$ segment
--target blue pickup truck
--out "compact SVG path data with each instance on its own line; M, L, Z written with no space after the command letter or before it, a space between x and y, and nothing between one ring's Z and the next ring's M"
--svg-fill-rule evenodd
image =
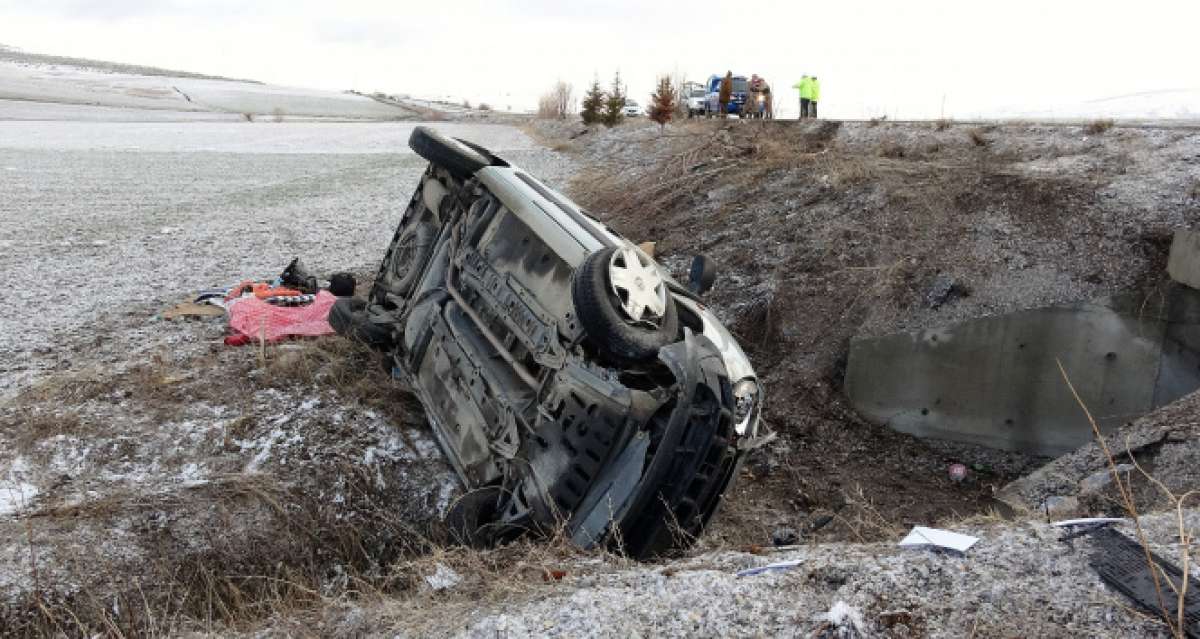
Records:
M727 106L726 114L736 114L741 118L743 114L743 108L746 103L748 94L748 79L744 76L734 75L732 79L732 91L730 101ZM704 110L707 118L721 113L719 98L720 86L723 76L711 75L707 83L707 92Z

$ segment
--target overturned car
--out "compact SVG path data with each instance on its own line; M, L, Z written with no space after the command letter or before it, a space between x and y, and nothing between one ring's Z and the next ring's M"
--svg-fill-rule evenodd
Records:
M744 352L698 297L713 283L713 266L700 256L694 261L688 288L675 281L648 254L589 216L567 198L481 147L417 126L409 145L430 163L399 224L367 300L343 299L331 310L330 321L338 332L367 342L383 352L394 375L406 378L426 409L439 443L469 490L448 515L452 529L471 542L500 540L529 531L562 531L582 547L605 544L637 558L649 557L689 545L707 524L756 435L764 395Z

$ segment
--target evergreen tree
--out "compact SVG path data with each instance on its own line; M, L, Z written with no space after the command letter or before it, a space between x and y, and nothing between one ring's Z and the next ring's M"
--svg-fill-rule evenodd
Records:
M649 118L663 126L674 117L676 109L677 93L670 77L665 75L660 77L656 92L650 96L650 109Z
M610 127L614 126L620 123L624 117L623 113L626 97L625 91L622 85L619 70L615 75L612 85L607 95L605 102L602 120L604 124Z
M606 95L599 83L598 78L594 78L593 83L584 96L582 103L582 108L580 114L584 123L589 125L601 122L603 117L603 113L605 106Z

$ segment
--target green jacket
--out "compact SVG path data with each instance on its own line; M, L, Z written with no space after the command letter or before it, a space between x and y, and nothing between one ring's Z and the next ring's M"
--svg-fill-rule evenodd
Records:
M819 81L815 78L810 78L810 94L809 98L814 102L819 101L820 95L820 86Z
M808 77L804 77L800 81L793 85L794 88L799 90L799 97L802 99L812 99L812 94L813 86L812 79Z

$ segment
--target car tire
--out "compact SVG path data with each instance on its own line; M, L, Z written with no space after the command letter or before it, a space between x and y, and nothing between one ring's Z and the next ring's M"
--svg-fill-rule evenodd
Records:
M577 317L592 345L602 354L620 364L640 362L656 356L660 348L675 341L678 333L678 314L672 294L667 291L666 308L658 326L654 328L630 323L622 316L617 299L610 289L609 274L609 263L617 248L612 247L595 252L588 256L575 272L572 287L572 298Z
M380 273L378 288L385 292L406 297L412 290L421 274L421 268L427 261L437 240L437 231L432 222L423 219L415 222L402 231L390 249ZM375 302L382 303L382 298Z
M477 171L491 164L491 160L482 153L458 140L444 136L432 128L417 125L410 134L409 147L421 157L433 164L444 168L458 179L467 179Z
M327 319L332 328L340 335L348 338L357 340L376 350L388 350L393 343L391 332L388 328L371 322L367 319L365 311L367 303L364 299L346 297L338 299L331 308Z
M497 504L504 490L497 486L485 486L470 491L462 495L451 504L443 520L452 541L463 546L476 547L487 547L495 536L492 524L495 520L498 513Z

